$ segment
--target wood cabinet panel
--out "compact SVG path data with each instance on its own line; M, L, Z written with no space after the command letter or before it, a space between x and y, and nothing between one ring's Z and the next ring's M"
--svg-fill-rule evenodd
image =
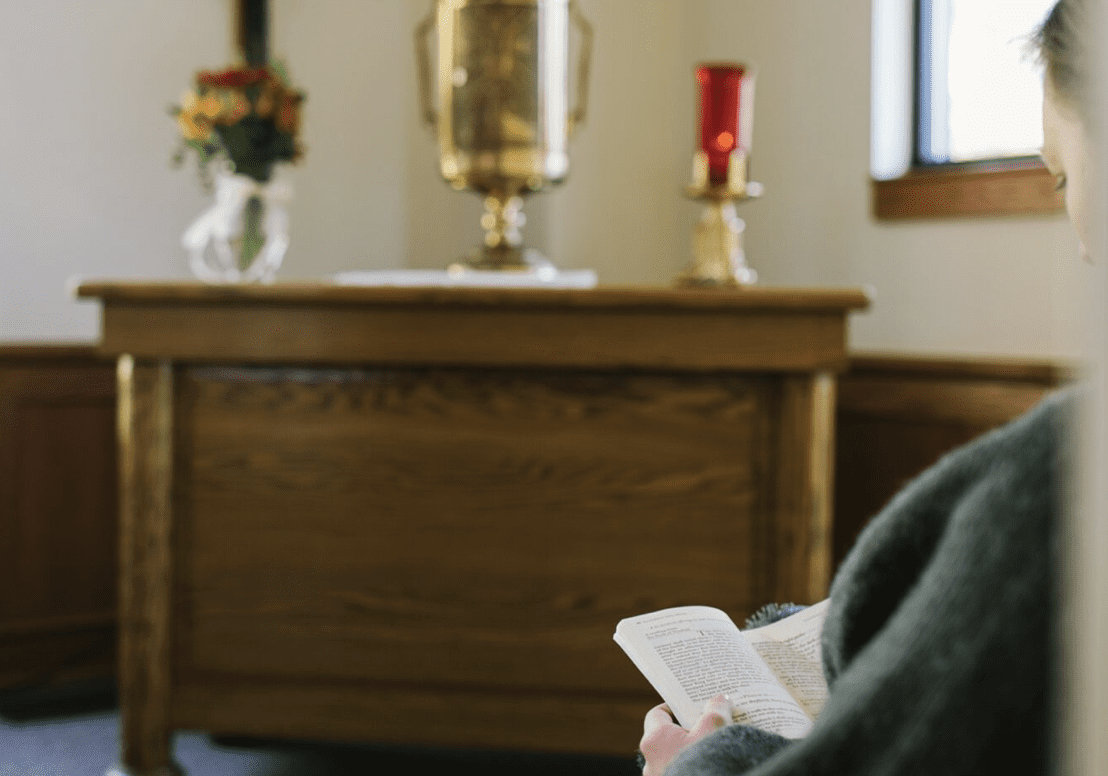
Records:
M114 364L95 355L91 348L0 347L0 687L46 682L113 673L115 651L117 539L116 517L117 489Z
M772 592L761 582L769 549L750 515L764 512L769 465L763 417L778 386L768 379L448 370L335 371L301 380L288 371L185 369L178 380L182 408L178 428L180 533L178 544L180 618L178 661L182 672L371 681L433 687L529 688L533 692L643 693L643 680L618 650L606 650L614 623L623 617L665 606L697 602L749 613Z
M1044 362L962 358L914 358L898 356L857 354L850 369L840 377L837 407L835 524L834 555L836 566L847 553L865 524L912 478L937 461L945 453L1022 414L1072 377L1072 371L1061 365Z
M649 691L625 697L599 698L594 694L520 694L468 688L463 691L401 685L336 682L324 684L274 680L250 681L223 676L177 688L172 723L178 728L215 730L230 735L340 741L364 740L370 734L376 741L420 746L432 741L441 746L475 749L614 755L631 759L641 732L644 712L659 701Z

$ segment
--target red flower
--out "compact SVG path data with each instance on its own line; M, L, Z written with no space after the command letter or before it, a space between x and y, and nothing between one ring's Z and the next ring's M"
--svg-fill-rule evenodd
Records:
M268 69L264 67L257 68L233 68L218 72L208 71L201 71L197 76L197 84L221 88L242 88L270 78Z

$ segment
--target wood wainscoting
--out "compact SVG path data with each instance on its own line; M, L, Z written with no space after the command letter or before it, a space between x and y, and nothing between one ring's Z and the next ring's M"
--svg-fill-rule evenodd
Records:
M847 372L839 376L837 405L834 556L836 568L852 545L861 529L907 482L952 449L1020 415L1068 380L1072 371L1056 363L968 358L930 358L854 353Z
M0 346L0 689L112 675L115 671L116 640L117 488L114 361L98 356L93 346Z
M98 356L93 346L0 346L0 591L0 688L114 674L117 613L116 572L118 535L115 411L116 380L114 362ZM837 565L864 525L905 482L952 448L1020 414L1068 378L1065 368L1042 362L923 358L856 353L838 382L834 519L834 560Z

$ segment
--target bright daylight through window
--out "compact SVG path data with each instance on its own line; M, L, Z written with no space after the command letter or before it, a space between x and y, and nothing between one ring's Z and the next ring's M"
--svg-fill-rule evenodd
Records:
M1055 0L919 0L919 65L916 163L924 165L1037 155L1042 143L1041 120L1041 71L1029 47L1029 36L1043 20Z

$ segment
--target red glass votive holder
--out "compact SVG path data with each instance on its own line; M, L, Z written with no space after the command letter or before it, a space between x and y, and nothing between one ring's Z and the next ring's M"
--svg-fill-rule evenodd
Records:
M745 136L744 127L749 124L749 118L740 115L744 100L744 85L747 81L747 68L737 63L700 64L695 70L700 92L700 132L699 149L708 157L709 183L713 186L727 184L731 153L737 150L748 151L749 139Z

